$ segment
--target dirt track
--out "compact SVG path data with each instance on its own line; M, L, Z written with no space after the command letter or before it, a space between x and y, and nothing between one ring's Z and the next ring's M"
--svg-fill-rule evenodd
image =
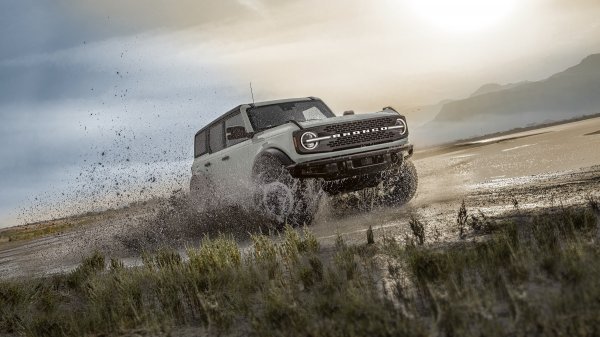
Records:
M430 149L416 153L414 159L419 175L419 188L416 198L406 206L394 209L379 209L369 212L359 212L331 207L331 201L326 200L311 229L320 239L322 246L326 247L333 244L337 235L342 234L349 242L364 242L366 229L372 224L376 236L389 235L401 238L408 232L408 219L410 214L416 214L426 225L427 242L456 240L458 234L455 225L457 211L463 199L470 212L481 210L486 216L499 216L517 210L582 203L587 195L600 196L600 117L506 136ZM109 255L124 258L130 263L136 263L139 257L124 249L119 239L135 230L144 231L139 225L152 217L160 206L150 202L146 208L138 208L125 212L121 216L103 220L69 232L20 244L0 245L0 278L55 273L73 268L83 256L97 249Z
M564 204L583 203L587 194L600 195L600 134L592 134L600 129L600 118L587 120L472 142L430 149L415 154L414 161L419 173L419 187L417 197L408 205L399 209L387 209L365 214L354 214L338 218L330 212L317 222L312 228L326 243L334 240L336 233L343 233L351 240L365 240L364 233L370 224L395 236L402 236L408 232L408 216L412 211L427 223L428 238L438 237L442 240L455 239L458 231L454 227L457 212L463 198L468 209L472 211L480 210L487 215L499 215L516 210L513 201L517 201L520 210Z

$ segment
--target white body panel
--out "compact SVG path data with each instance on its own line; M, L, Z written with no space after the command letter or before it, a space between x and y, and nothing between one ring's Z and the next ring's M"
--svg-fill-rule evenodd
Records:
M297 152L294 144L292 134L301 128L292 123L288 123L254 134L253 137L214 153L206 154L195 158L192 168L192 176L203 176L200 180L207 184L211 184L215 189L212 193L216 193L220 197L230 201L238 202L239 197L247 199L252 189L252 174L255 160L264 150L272 148L280 151L287 155L293 163L301 163L316 160L388 148L389 147L408 144L407 138L392 142L331 152L308 154L301 154ZM394 112L383 111L383 112L356 115L340 116L319 120L299 123L304 127L309 127L370 119L375 117L392 116L399 116ZM246 112L250 105L242 105L239 109L242 115L246 132L254 132ZM294 99L274 102L287 102L309 99Z

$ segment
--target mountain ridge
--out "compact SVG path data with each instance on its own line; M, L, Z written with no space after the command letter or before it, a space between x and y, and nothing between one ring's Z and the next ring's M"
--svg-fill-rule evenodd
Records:
M496 91L485 93L454 101L444 105L433 121L460 121L479 116L494 114L500 115L539 111L555 110L559 109L564 110L595 112L590 110L596 109L600 112L600 54L594 54L585 58L578 64L558 73L554 74L543 80L532 82L525 82Z
M600 113L600 53L589 55L576 64L539 81L526 81L506 84L490 83L485 84L480 87L468 97L454 100L442 105L439 111L431 121L423 125L421 134L428 132L435 132L440 135L443 141L452 140L456 137L475 136L486 133L501 131L533 124L574 118L586 115Z

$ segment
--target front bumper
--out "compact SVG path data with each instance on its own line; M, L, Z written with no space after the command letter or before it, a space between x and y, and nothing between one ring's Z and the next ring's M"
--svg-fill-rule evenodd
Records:
M321 178L327 180L333 180L374 173L382 171L398 165L406 158L412 156L413 152L413 145L409 144L391 147L379 150L370 151L335 157L311 161L290 165L286 167L294 178Z

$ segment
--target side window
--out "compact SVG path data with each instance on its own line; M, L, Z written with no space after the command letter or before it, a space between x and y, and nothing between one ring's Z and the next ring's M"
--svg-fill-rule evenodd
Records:
M207 139L206 135L207 136L206 132L198 133L195 137L194 145L194 149L195 157L198 157L208 152Z
M221 150L225 147L225 138L223 126L223 122L220 122L210 127L209 134L210 153L214 153Z
M238 113L233 116L232 116L225 120L225 128L227 128L235 126L244 126L243 118L242 117L241 113ZM244 141L247 139L236 139L234 140L226 140L226 144L228 148L229 147Z

